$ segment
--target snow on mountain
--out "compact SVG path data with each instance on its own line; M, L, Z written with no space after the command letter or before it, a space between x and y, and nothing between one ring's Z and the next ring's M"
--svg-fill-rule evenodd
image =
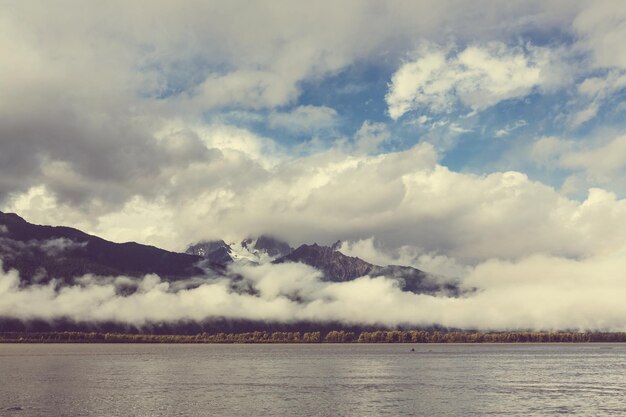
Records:
M225 266L232 263L243 264L262 264L271 262L282 256L291 253L292 249L287 243L273 237L263 235L256 238L247 238L239 242L231 242L227 243L222 240L205 241L192 245L187 249L186 253L201 256L211 264Z

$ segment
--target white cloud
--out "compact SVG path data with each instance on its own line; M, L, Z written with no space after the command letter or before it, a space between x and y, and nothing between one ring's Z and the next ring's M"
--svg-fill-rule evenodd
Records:
M248 137L249 133L217 127L203 129L189 128L211 152L207 159L165 173L159 184L159 198L136 196L116 211L100 210L97 205L88 215L70 203L61 201L46 187L32 187L28 193L17 194L2 207L3 211L15 211L35 223L71 225L116 241L135 240L182 251L187 244L206 238L240 239L251 234L272 233L287 239L294 245L307 242L331 243L337 239L355 241L375 237L381 246L392 252L404 246L418 248L420 255L451 257L461 264L474 263L490 258L519 258L537 253L559 256L586 257L604 253L620 245L626 230L619 219L626 214L626 203L614 195L600 204L595 191L581 201L567 198L554 188L535 181L518 172L497 172L482 176L455 172L437 163L439 157L430 144L423 143L405 151L378 155L354 154L352 148L339 147L302 157L275 158L271 146L264 146L262 138ZM619 176L625 160L622 156L623 134L594 148L580 148L565 140L552 137L543 138L533 145L530 154L540 166L583 171L598 178ZM162 140L182 133L165 129ZM183 149L186 141L171 145ZM376 125L367 125L377 131Z
M610 129L599 129L587 137L574 139L568 139L557 137L543 137L528 145L527 156L529 162L551 175L558 171L559 175L568 175L563 181L560 190L565 195L571 195L582 199L589 189L598 188L609 190L621 196L626 190L626 183L623 178L626 171L626 140L621 132ZM522 159L518 154L517 159Z
M201 85L193 91L190 98L182 103L196 107L215 108L233 106L240 108L260 109L265 108L271 108L290 103L296 99L300 92L296 85L297 79L307 74L299 74L292 79L287 78L282 74L269 70L263 71L242 69L223 75L209 75Z
M595 118L600 110L601 106L615 94L626 87L626 72L614 70L608 72L604 77L593 77L587 78L578 85L577 89L579 100L582 104L583 108L572 114L569 118L570 127L576 128Z
M508 124L495 132L495 137L501 138L502 137L507 136L513 131L520 128L525 126L529 124L524 120L521 120L521 119L511 124Z
M384 143L389 141L391 137L386 125L382 123L374 123L367 121L365 121L355 135L355 149L357 153L373 153Z
M626 52L623 47L623 41L626 37L626 11L623 3L619 0L602 0L586 4L584 9L580 11L573 22L572 26L580 38L578 47L588 50L592 53L593 63L596 68L626 68Z
M338 116L336 111L331 108L323 106L318 106L304 105L296 108L289 112L272 112L269 116L269 125L274 128L281 128L289 131L298 133L319 131L336 126Z
M495 101L519 95L531 87L533 75L542 63L540 47L507 47L489 42L495 39L512 39L539 27L567 31L580 8L555 2L519 3L494 8L490 1L478 1L470 20L466 10L451 2L431 0L413 3L375 5L353 0L338 5L326 0L306 8L287 2L260 2L252 5L235 0L223 5L190 0L185 7L165 2L115 1L86 7L77 1L63 0L59 5L41 1L12 3L0 11L0 89L4 94L0 106L0 200L44 184L58 199L83 211L85 218L118 209L137 196L150 200L179 167L193 166L214 156L203 148L200 138L181 129L165 141L157 139L164 126L179 123L194 126L222 111L241 114L255 110L278 116L277 110L296 103L303 87L316 88L324 78L355 66L396 62L419 38L441 43L451 38L469 47L455 55L445 53L442 60L451 66L437 82L425 80L429 104L447 108L451 81L462 94L457 98L473 108L484 108ZM410 87L404 94L399 87L398 115L412 105ZM251 143L238 139L229 144L255 152ZM320 107L316 115L329 122L330 111ZM549 73L540 73L541 85L548 84ZM415 83L411 70L407 72L409 86ZM308 113L300 108L292 116ZM428 51L433 59L440 51ZM478 13L488 7L491 13Z
M572 47L574 51L589 55L588 59L582 61L579 65L585 67L589 75L578 86L578 96L576 102L576 109L569 117L568 122L570 127L575 129L595 118L607 102L616 93L626 87L626 52L623 47L623 41L626 37L626 11L622 1L603 0L587 4L578 14L572 23L572 28L578 39Z
M460 298L439 297L402 292L392 281L383 277L372 279L366 276L349 282L321 282L319 271L301 264L288 264L239 267L236 272L258 292L254 295L234 292L224 279L197 278L191 288L161 281L158 276L150 275L139 281L135 294L119 296L115 286L131 282L125 277L83 277L74 285L56 288L55 284L20 287L16 272L0 273L0 316L27 320L68 318L81 322L116 322L139 326L152 323L218 318L289 322L307 321L373 325L443 326L470 329L605 330L624 331L626 327L626 306L623 302L626 290L623 272L626 262L625 252L614 252L608 255L581 260L544 256L533 256L516 261L488 260L472 269L465 280L465 286L477 290Z
M402 65L393 76L386 99L390 116L395 119L412 110L424 109L434 113L444 113L453 111L459 102L475 111L483 110L504 100L523 97L529 94L536 88L548 85L553 80L548 74L550 63L550 50L529 45L525 47L509 46L502 43L492 42L491 43L471 45L459 52L452 51L431 45L425 45L418 51L416 59Z
M277 157L279 153L278 148L273 140L256 135L245 129L227 125L212 125L206 126L200 125L192 128L192 129L204 143L207 148L219 150L222 152L235 152L243 154L247 158L265 163L269 163Z
M393 119L397 119L404 114L409 111L422 106L436 112L442 112L451 110L453 100L450 93L454 83L454 74L447 71L445 52L424 50L418 60L403 64L392 77L390 90L386 97L390 115Z
M579 110L569 116L569 124L571 128L576 128L582 125L596 117L598 113L599 109L599 103L594 101L586 105L583 109Z
M589 186L604 184L615 185L615 181L621 179L626 163L626 135L604 132L600 137L576 141L555 137L543 137L535 141L530 147L529 156L534 164L544 168L553 169L562 169L584 173L586 178L584 182ZM577 177L576 181L581 182L581 178ZM572 182L568 187L573 187ZM575 180L571 177L570 182Z
M626 135L620 135L607 142L596 147L592 147L563 154L560 159L561 166L572 169L581 169L601 180L609 178L610 175L615 173L626 165Z
M449 127L450 131L460 134L465 133L467 133L472 131L472 129L463 127L456 123L452 123Z
M593 98L600 96L605 96L620 90L626 87L626 73L615 71L611 71L604 77L591 77L586 79L578 85L578 92L582 95Z
M346 255L358 257L376 265L398 265L414 267L442 277L453 280L463 278L467 276L472 269L466 265L462 265L456 260L447 256L434 252L426 253L419 248L412 246L403 246L386 250L378 245L375 238L371 237L366 239L350 242L342 242L341 246L339 250Z
M272 233L287 239L294 245L306 242L331 243L337 239L360 240L375 236L382 247L392 250L405 246L420 248L422 254L447 255L462 264L493 258L521 258L538 253L560 256L587 257L605 253L621 246L626 227L620 220L626 213L626 202L608 192L592 191L583 202L566 198L557 191L518 172L497 172L483 176L453 172L437 163L438 156L430 145L424 143L406 151L377 155L350 155L339 149L282 162L266 169L244 156L232 158L225 155L176 173L161 191L163 196L160 200L135 199L125 205L123 210L92 218L92 223L83 224L66 205L53 201L45 189L28 197L17 198L5 210L17 210L33 222L78 225L94 233L118 240L138 240L180 250L190 243L207 237L234 240L253 234ZM594 159L578 157L567 159L571 165L591 164ZM560 161L561 155L549 158Z
M559 159L561 155L569 151L573 148L573 143L558 137L552 136L545 137L541 137L530 145L530 158L533 163L539 166L550 169L555 169L560 167Z

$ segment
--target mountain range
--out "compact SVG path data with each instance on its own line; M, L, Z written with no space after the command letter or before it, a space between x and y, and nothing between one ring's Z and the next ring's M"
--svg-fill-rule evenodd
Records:
M274 237L265 235L245 239L240 242L227 243L222 240L204 241L191 245L185 253L177 253L155 247L132 242L114 243L73 228L46 226L32 224L15 214L0 212L0 257L4 271L14 269L19 271L22 285L46 283L54 278L70 284L75 278L88 274L99 276L124 276L140 278L148 274L157 274L163 279L171 282L200 276L215 275L236 279L236 274L231 273L229 267L234 264L259 265L271 262L277 264L290 262L303 263L319 270L323 281L341 282L353 280L366 275L373 277L383 276L395 280L402 290L416 293L458 295L460 291L456 285L415 268L396 265L380 266L369 263L359 258L347 256L340 251L340 241L332 246L323 246L316 244L304 244L294 249L289 244Z

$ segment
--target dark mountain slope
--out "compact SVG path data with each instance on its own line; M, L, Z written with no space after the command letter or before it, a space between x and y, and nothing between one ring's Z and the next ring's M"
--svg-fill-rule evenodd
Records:
M381 266L371 264L359 258L347 256L335 249L340 245L335 244L331 247L312 245L303 245L284 257L277 259L274 263L295 262L303 263L318 269L323 272L325 280L335 282L350 281L365 275L372 277L384 276L395 280L402 290L416 293L458 295L459 291L458 287L451 283L442 283L433 276L415 268L395 265Z
M349 281L368 274L375 266L364 261L359 258L347 256L329 247L313 244L311 245L302 245L289 254L275 261L276 263L293 262L300 262L314 267L322 271L327 280L336 282Z
M285 242L271 236L265 235L261 235L254 241L253 248L259 251L267 253L271 257L288 255L293 249ZM246 244L245 240L242 244ZM250 242L250 239L246 240Z
M222 240L215 240L213 241L203 241L193 245L189 246L185 253L191 255L199 256L205 259L210 265L223 267L233 262L231 247Z
M202 259L196 256L171 252L154 247L131 242L125 243L114 243L69 227L58 227L35 225L27 222L15 214L0 212L0 258L3 262L3 270L17 269L25 282L45 282L52 278L61 278L66 280L89 273L97 275L124 275L137 277L153 273L170 280L190 277L204 272L195 265Z

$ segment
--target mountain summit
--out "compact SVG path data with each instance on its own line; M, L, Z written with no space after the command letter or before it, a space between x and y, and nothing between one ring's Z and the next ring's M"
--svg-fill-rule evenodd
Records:
M203 241L196 244L190 245L186 251L187 254L201 256L210 266L214 267L223 268L234 262L260 264L272 261L278 257L287 255L292 252L292 248L287 243L269 235L262 235L256 238L247 238L239 243L226 243L222 240Z
M375 266L357 257L349 257L338 251L335 247L321 246L317 244L308 245L304 244L299 247L289 254L275 261L276 263L293 262L299 262L309 265L322 271L326 279L330 281L349 281L368 274L369 274Z
M316 244L308 245L302 245L289 254L274 261L275 263L296 262L307 264L321 271L324 280L336 282L350 281L366 275L373 278L383 276L395 280L402 290L416 293L443 294L454 296L460 294L457 286L448 282L442 282L434 276L418 269L411 267L395 265L381 266L369 263L357 257L350 257L338 251L341 245L338 241L333 246L329 247Z

